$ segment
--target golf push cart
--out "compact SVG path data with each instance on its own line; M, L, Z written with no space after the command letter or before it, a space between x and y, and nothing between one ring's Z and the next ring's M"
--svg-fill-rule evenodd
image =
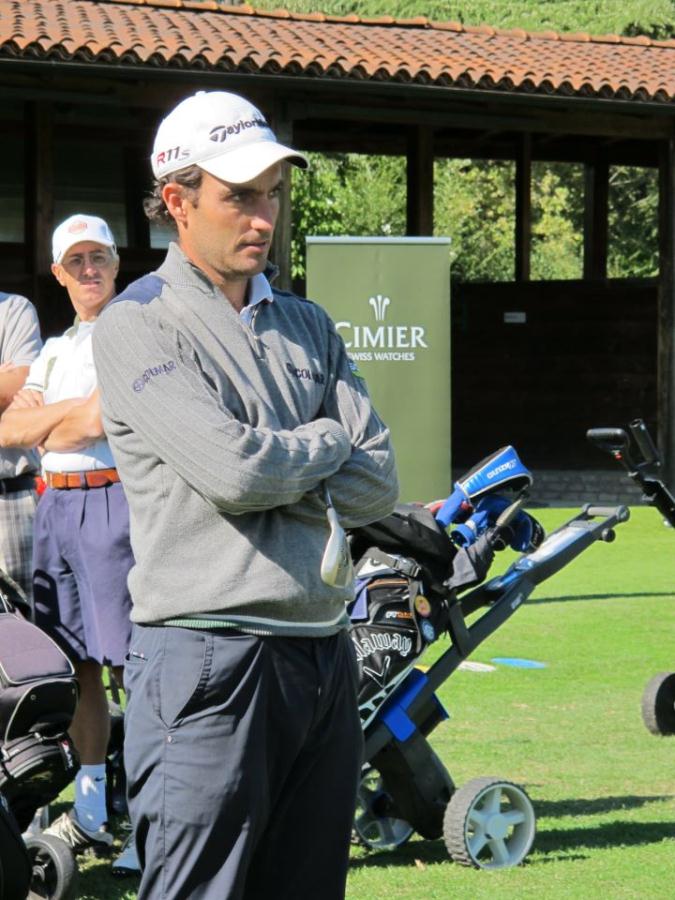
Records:
M609 454L626 469L628 476L643 490L643 500L657 509L671 527L675 527L675 498L666 485L658 476L661 460L644 420L638 418L629 424L630 436L623 428L594 428L587 432L588 440ZM656 675L648 682L642 697L642 715L646 728L655 735L675 735L675 672L663 672Z
M427 737L448 715L435 692L470 654L517 611L537 585L559 571L596 541L614 540L614 526L629 519L626 507L604 508L589 505L546 538L540 524L522 508L533 478L512 447L505 447L481 462L455 484L455 490L445 502L425 507L402 504L387 518L351 532L350 539L356 574L356 600L350 605L351 632L359 667L359 703L365 739L365 757L354 828L356 838L371 849L385 850L403 845L415 831L428 840L443 837L451 859L463 865L489 869L516 866L528 855L535 835L535 812L525 789L497 775L474 778L458 790ZM484 582L496 550L509 546L523 554L503 574ZM442 634L449 636L451 644L427 671L415 667L425 651Z

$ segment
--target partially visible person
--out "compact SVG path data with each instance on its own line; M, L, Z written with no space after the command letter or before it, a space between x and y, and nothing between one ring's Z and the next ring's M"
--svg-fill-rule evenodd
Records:
M74 807L54 822L48 831L62 839L76 851L110 851L113 838L107 827L105 762L110 730L110 719L102 668L111 665L120 683L130 632L130 600L126 580L133 561L129 540L128 506L102 426L91 336L100 313L114 295L119 262L114 238L106 222L98 217L77 214L62 222L53 233L53 276L67 292L76 314L74 324L62 336L49 339L30 369L24 388L19 391L0 420L0 447L42 448L42 469L47 488L38 506L34 530L33 581L36 623L50 634L74 662L80 687L80 698L70 732L83 764L76 780Z
M32 558L33 522L37 500L35 478L39 468L38 456L33 449L4 448L0 452L0 568L21 587L30 603L32 595ZM32 303L23 296L0 292L0 415L9 406L18 390L23 387L30 366L40 351L42 344L37 313Z

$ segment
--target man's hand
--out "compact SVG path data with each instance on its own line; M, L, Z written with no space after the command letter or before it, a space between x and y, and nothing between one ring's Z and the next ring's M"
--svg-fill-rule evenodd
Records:
M5 410L0 421L0 448L9 447L33 448L45 444L48 436L62 421L71 409L86 404L89 398L73 398L52 403L45 404L41 392L23 389L18 393L10 406Z
M8 407L8 410L17 409L22 409L35 408L44 406L44 396L42 392L30 389L24 388L16 393L11 403ZM82 398L81 402L85 402L86 398Z
M103 426L100 409L99 392L97 388L89 397L81 398L77 404L73 406L58 424L48 434L42 444L45 451L66 452L79 452L104 436Z
M17 366L11 360L0 364L0 413L4 412L9 406L18 392L23 386L29 370L29 366Z

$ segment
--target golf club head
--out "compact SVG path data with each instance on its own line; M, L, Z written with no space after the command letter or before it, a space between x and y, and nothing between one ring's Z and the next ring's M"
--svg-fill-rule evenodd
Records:
M334 587L343 588L348 586L354 581L354 574L351 553L345 532L340 523L334 507L330 506L325 510L330 528L330 533L321 562L320 571L321 577L325 584Z

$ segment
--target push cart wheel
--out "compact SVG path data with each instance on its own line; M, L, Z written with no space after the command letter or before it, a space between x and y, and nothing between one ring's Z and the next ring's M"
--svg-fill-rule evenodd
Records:
M643 693L642 702L642 715L645 726L652 734L665 736L675 734L675 672L658 674L649 681Z
M483 777L474 779L455 792L447 806L444 819L444 840L451 858L459 864L484 869L496 869L516 866L527 856L533 843L536 827L536 818L532 804L525 790L513 783L492 777Z
M25 841L32 867L32 876L29 900L72 900L75 896L75 885L77 870L73 853L67 843L54 836L41 833L28 837Z
M357 794L357 804L354 825L354 830L359 842L374 850L392 850L405 844L415 831L407 821L391 815L393 800L384 787L382 778L378 771L368 766L363 772Z

